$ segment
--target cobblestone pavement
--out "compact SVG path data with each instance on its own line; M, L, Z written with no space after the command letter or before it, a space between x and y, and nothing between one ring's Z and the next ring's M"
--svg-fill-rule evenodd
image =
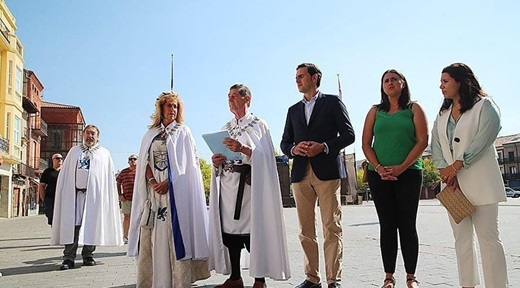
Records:
M133 259L125 257L126 247L98 247L94 255L99 265L91 267L83 267L65 271L58 271L61 263L62 247L52 247L48 245L50 238L50 230L44 215L31 217L8 219L0 219L0 271L3 275L0 279L0 287L109 287L118 288L135 287L136 275ZM344 246L343 287L367 288L380 286L384 277L379 247L379 227L377 217L372 202L365 202L361 205L343 207ZM455 254L453 246L453 238L445 210L436 200L421 200L418 218L418 226L420 241L420 251L417 275L422 287L458 287ZM500 204L500 229L507 256L510 287L520 287L520 199L509 199L507 203ZM286 220L287 237L292 276L291 280L278 282L267 279L268 287L293 287L304 280L303 269L303 255L298 239L298 225L295 208L285 208L284 212ZM209 279L195 283L192 287L212 287L223 282L228 277L221 275L213 275ZM398 255L396 276L397 287L405 287L405 275L401 255ZM243 274L246 287L251 287L253 279L248 276L248 271L244 269ZM76 263L81 263L80 255Z

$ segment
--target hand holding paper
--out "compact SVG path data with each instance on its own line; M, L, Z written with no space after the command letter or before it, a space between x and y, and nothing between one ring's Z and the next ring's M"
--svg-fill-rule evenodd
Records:
M228 161L236 161L242 159L242 155L238 152L234 152L227 148L223 142L226 137L230 137L228 130L224 130L218 132L205 134L201 135L206 142L211 151L215 154L219 153L224 155Z

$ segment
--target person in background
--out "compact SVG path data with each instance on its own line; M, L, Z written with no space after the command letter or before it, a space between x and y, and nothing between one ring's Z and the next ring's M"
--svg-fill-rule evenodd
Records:
M507 202L502 177L496 155L494 143L501 128L501 123L499 109L482 88L474 73L465 63L453 63L442 70L440 88L444 97L442 105L436 118L432 132L432 159L439 170L442 182L454 188L459 188L477 210L457 224L450 215L449 218L455 240L455 248L458 266L459 284L463 287L474 287L480 284L475 242L475 233L479 243L485 287L501 288L508 287L508 278L505 254L498 228L498 202Z
M345 106L338 96L325 94L318 90L322 76L320 69L313 63L301 63L296 70L296 82L299 92L303 93L303 99L299 101L288 109L281 145L282 152L293 160L291 179L300 227L300 242L304 252L304 258L306 279L296 288L321 288L319 270L319 258L316 231L316 206L318 201L323 225L326 280L329 288L340 287L343 253L342 215L340 197L340 178L346 178L345 170L341 159L340 150L353 143L355 139L354 132Z
M134 183L135 176L138 156L134 154L129 156L128 161L129 166L121 171L116 178L118 194L119 194L119 199L121 203L121 209L124 216L123 224L123 228L124 242L127 243L128 241L128 233L130 221Z
M163 287L186 288L196 281L210 277L208 266L209 251L208 244L208 217L201 172L194 139L188 126L184 125L183 103L176 92L162 92L155 102L155 110L152 116L152 123L143 137L139 153L134 188L127 256L137 257L137 287Z
M57 153L52 156L52 167L46 168L43 172L40 178L40 182L38 186L38 190L40 197L44 201L45 213L48 220L48 224L52 226L55 196L57 179L63 162L63 158L61 154Z
M269 277L275 280L287 280L290 276L282 202L273 146L269 128L265 121L252 114L249 110L252 98L250 89L242 84L231 85L228 95L229 108L234 117L221 128L228 131L230 136L224 139L224 144L229 150L240 153L242 159L234 161L219 153L212 155L213 166L211 178L210 201L210 268L218 273L232 275L221 285L214 286L218 288L244 288L241 273L241 253L244 247L251 253L249 274L256 279L252 288L266 288L265 277Z
M406 287L419 287L415 275L419 250L419 243L416 226L416 221L422 183L422 173L423 165L421 156L428 143L428 132L426 116L419 104L411 101L411 95L408 83L404 75L393 68L384 72L381 79L381 99L379 104L373 106L367 114L364 125L362 139L362 149L369 164L368 182L380 223L380 246L384 269L386 274L382 288L394 288L396 283L394 278L399 238L406 274Z
M57 180L53 222L52 226L51 245L65 244L63 260L60 270L67 270L75 267L76 252L79 245L83 245L82 252L83 266L93 266L97 264L92 255L97 245L110 246L122 246L123 242L121 220L117 196L114 165L109 151L98 143L100 134L98 128L93 125L87 125L83 131L83 143L71 148L67 154Z

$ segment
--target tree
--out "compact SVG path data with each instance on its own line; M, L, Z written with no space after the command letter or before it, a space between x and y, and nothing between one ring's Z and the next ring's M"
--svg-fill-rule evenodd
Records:
M440 180L439 172L435 166L433 160L430 158L423 158L423 185L431 189L433 189L435 186Z
M207 199L209 197L211 174L212 165L210 164L205 160L201 158L199 158L200 167L202 175L203 181L204 191Z
M356 179L357 183L358 191L363 191L363 193L367 191L368 187L368 183L364 183L362 180L364 171L362 170L364 169L357 169L356 175Z

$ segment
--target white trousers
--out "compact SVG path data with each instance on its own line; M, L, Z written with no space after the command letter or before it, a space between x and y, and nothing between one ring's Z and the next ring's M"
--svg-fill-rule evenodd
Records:
M498 203L493 204L476 206L476 211L464 219L457 225L451 216L449 216L455 240L455 247L457 259L459 279L459 284L463 287L473 287L480 284L479 272L477 266L476 245L474 236L476 233L480 249L485 286L488 288L505 288L509 286L508 284L506 260L503 246L499 236L498 223Z

